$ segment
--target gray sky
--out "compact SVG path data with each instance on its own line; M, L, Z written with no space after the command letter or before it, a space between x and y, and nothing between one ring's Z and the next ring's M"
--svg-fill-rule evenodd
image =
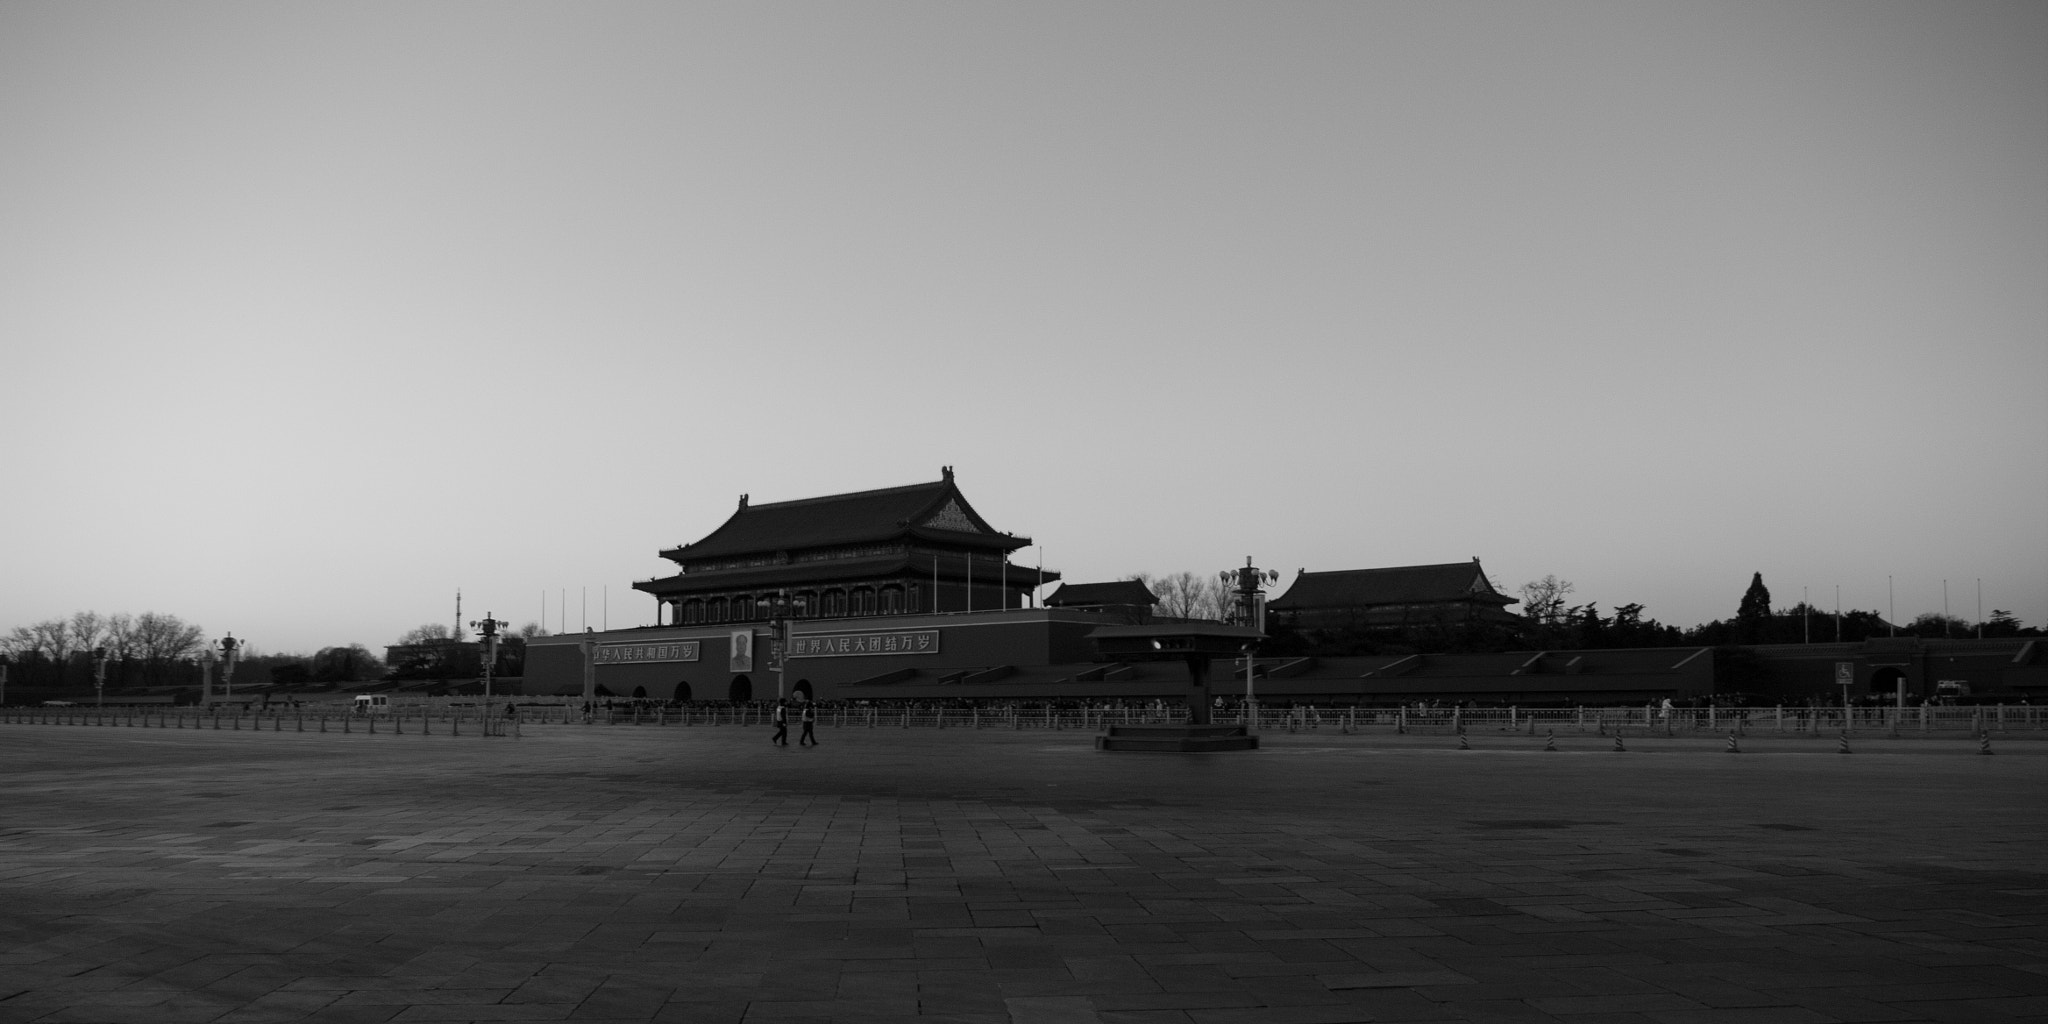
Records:
M545 4L0 4L0 629L81 610L170 612L273 651L390 642L413 625L490 612L523 623L568 592L570 626L643 624L654 606L628 584L672 570L655 551L711 532L747 491L757 503L932 480L947 463L993 525L1042 542L1045 564L1075 581L1240 565L1327 570L1479 558L1504 589L1553 572L1605 607L1629 601L1678 626L1731 615L1755 570L1779 603L1885 609L1890 576L1901 621L1926 611L2004 608L2040 625L2048 606L2048 4L1941 3Z

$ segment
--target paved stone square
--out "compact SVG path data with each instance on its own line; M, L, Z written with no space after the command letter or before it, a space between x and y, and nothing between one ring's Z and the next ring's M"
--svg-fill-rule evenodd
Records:
M532 1021L1318 1024L1444 1020L1789 1024L1834 1021L2048 1020L2048 743L2005 742L1989 757L1968 741L1859 739L1846 757L1832 741L1751 739L1739 755L1706 741L1596 738L1474 737L1471 751L1444 736L1277 735L1256 753L1201 755L1100 754L1087 732L824 728L819 749L770 748L764 727L550 726L518 738L0 725L0 1022Z

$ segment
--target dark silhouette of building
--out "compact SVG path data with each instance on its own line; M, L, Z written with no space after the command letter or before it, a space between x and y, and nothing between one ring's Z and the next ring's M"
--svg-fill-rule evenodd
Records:
M1044 600L1047 607L1095 612L1112 615L1129 622L1138 623L1149 621L1159 600L1145 584L1135 579L1100 583L1064 584Z
M675 625L760 622L771 618L772 601L787 594L792 617L802 619L995 610L1022 607L1029 592L1058 574L1008 563L1009 555L1032 541L993 529L959 492L950 465L936 482L767 504L754 505L742 494L737 510L723 525L697 542L659 553L681 567L677 575L636 582L632 586L657 598L664 623Z

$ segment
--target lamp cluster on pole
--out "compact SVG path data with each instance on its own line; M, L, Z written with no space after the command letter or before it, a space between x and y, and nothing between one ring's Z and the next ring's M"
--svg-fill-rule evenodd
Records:
M481 733L486 736L491 735L491 725L495 720L492 715L492 675L502 629L508 628L511 624L503 620L497 620L487 611L486 618L469 622L470 627L478 632L483 651L481 672L484 686L484 705L485 727Z
M108 652L104 647L94 648L91 654L94 670L96 697L96 708L103 707L104 686L108 657Z
M208 651L210 659L217 657L221 667L221 677L225 694L223 700L232 702L232 674L241 657L241 651L246 641L235 639L230 632Z
M1252 627L1263 633L1265 625L1265 600L1264 587L1279 580L1280 572L1276 570L1263 570L1253 566L1251 556L1247 556L1245 567L1220 571L1218 579L1236 595L1229 624ZM1246 722L1248 730L1255 733L1257 728L1257 708L1255 696L1256 645L1246 644L1244 652Z

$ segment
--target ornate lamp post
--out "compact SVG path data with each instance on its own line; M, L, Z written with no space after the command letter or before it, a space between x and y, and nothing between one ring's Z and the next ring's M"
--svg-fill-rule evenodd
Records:
M239 660L241 650L246 641L237 640L230 633L217 642L211 654L217 652L221 666L221 677L224 689L224 701L232 703L232 674Z
M782 590L762 601L767 605L771 640L771 656L777 675L777 700L783 700L786 695L786 668L789 652L792 602L787 590Z
M93 660L96 695L96 708L102 708L108 653L104 646L93 650L91 654Z
M579 645L583 655L583 684L582 689L584 724L591 724L594 719L596 661L598 646L593 630L586 626L584 636Z
M478 631L483 648L482 674L484 683L485 709L484 713L485 727L482 731L483 735L489 736L495 722L492 705L492 674L500 636L500 629L511 626L509 622L497 620L487 611L486 618L469 622L470 627Z
M212 684L214 666L217 660L217 652L210 646L203 649L202 653L191 660L200 673L202 684L201 706L211 711L214 704Z
M1265 608L1264 585L1278 581L1280 574L1278 570L1262 570L1253 566L1251 557L1247 555L1245 567L1219 572L1219 580L1235 594L1234 610L1230 620L1231 624L1250 627L1263 633L1265 626ZM1255 733L1257 728L1257 706L1255 696L1255 644L1246 644L1244 652L1246 687L1245 698L1247 728Z

